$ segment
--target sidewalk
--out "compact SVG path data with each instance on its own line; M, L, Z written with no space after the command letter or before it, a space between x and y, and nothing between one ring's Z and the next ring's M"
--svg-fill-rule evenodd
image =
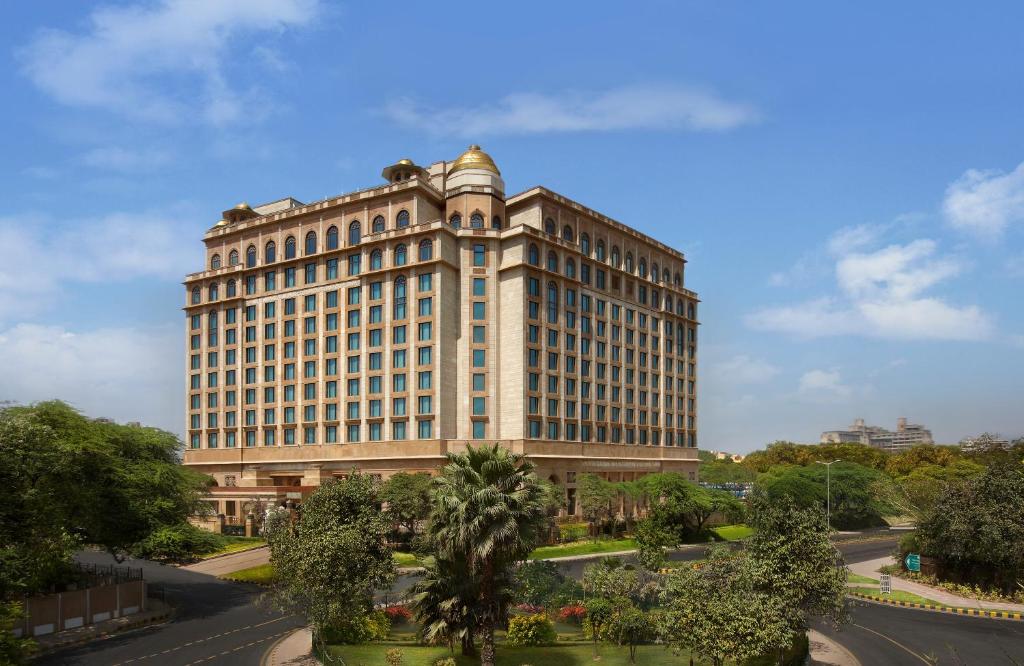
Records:
M313 666L319 663L312 654L312 634L310 628L300 628L280 639L271 646L260 660L260 666Z
M1024 612L1024 604L1004 602L996 602L979 600L954 594L941 589L907 580L893 575L891 581L892 588L915 594L935 601L948 606L1019 612ZM883 557L878 559L849 564L850 572L878 579L880 567L897 563L892 557Z
M811 628L808 632L810 654L810 663L815 666L861 666L859 660L843 646L825 635Z

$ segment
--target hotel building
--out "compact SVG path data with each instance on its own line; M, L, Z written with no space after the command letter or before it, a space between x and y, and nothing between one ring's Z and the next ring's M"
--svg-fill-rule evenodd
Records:
M563 487L567 512L576 513L575 486L578 475L594 472L612 480L628 480L653 471L675 471L697 478L696 374L698 297L684 286L684 254L580 204L539 186L507 198L499 170L488 154L473 145L457 159L421 167L406 159L385 168L381 185L308 204L289 198L254 207L239 203L205 234L206 268L186 277L186 445L184 463L215 478L210 500L233 523L255 496L277 503L300 500L324 480L358 469L385 478L398 471L436 471L447 452L493 442L530 456L541 474Z

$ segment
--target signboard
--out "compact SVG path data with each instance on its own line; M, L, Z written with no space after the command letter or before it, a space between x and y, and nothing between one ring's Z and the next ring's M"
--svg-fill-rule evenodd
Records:
M293 492L289 491L285 493L286 499L302 499L302 492Z
M883 573L880 577L880 594L891 594L891 575Z
M908 571L915 572L920 572L920 554L910 553L906 555L904 562Z

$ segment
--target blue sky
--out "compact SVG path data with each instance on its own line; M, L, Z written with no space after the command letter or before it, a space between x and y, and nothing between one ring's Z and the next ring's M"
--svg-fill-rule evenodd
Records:
M201 234L237 201L263 202L289 195L307 201L375 184L382 166L406 155L421 163L454 158L469 142L481 143L501 167L510 194L541 183L683 250L689 258L687 285L702 296L700 428L702 447L747 452L777 438L808 441L859 416L890 428L901 414L930 426L943 443L983 431L1024 435L1024 317L1021 307L1024 284L1024 63L1019 34L1024 8L1018 3L679 3L518 3L502 6L467 3L330 3L311 0L165 0L144 2L15 3L4 9L0 181L0 398L27 401L59 396L92 413L182 430L182 276L202 266Z

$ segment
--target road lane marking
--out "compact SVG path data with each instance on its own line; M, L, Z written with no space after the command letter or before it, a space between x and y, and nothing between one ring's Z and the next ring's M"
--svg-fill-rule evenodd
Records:
M192 645L205 642L235 633L264 626L290 618L293 615L288 615L264 622L237 628L229 631L199 639L159 652L118 662L112 666L120 666L131 663L162 656L162 655L179 650Z
M870 632L894 644L915 657L928 666L932 666L932 662L928 660L923 656L904 645L884 634L864 626L856 623L851 623L855 626Z
M204 663L224 656L228 656L232 653L245 648L251 647L269 640L284 636L293 632L295 629L290 629L261 638L255 641L226 650L218 654L202 658L185 664L185 666L193 666L197 664Z

